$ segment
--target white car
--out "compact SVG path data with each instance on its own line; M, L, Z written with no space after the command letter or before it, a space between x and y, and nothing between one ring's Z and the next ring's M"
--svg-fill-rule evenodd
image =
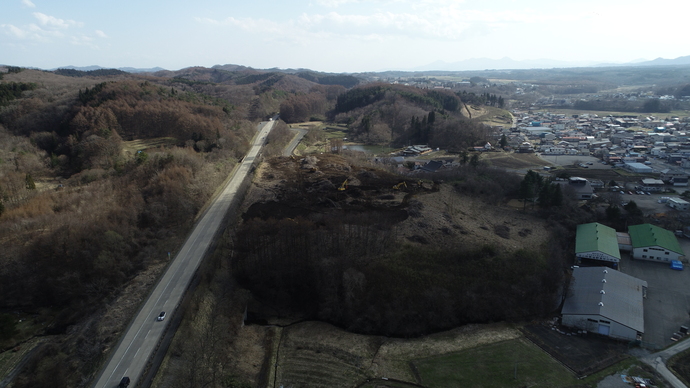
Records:
M164 320L166 316L166 312L162 311L164 312L161 312L157 318L158 321L162 321Z

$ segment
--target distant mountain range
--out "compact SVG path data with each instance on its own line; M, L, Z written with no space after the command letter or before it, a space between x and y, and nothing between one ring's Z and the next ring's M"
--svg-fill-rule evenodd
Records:
M521 60L523 61L516 60L506 57L500 59L476 58L450 63L442 61L437 61L427 65L411 69L407 69L407 71L457 71L480 70L508 69L512 70L531 69L565 68L578 67L605 67L628 66L659 66L690 65L690 56L685 56L672 59L659 58L652 60L639 59L634 61L623 63L606 63L591 61L563 61L547 59Z
M585 67L607 67L630 66L667 66L690 65L690 55L671 59L658 58L653 60L640 59L624 63L605 63L593 61L565 61L546 59L516 60L506 57L500 59L476 58L450 63L442 61L437 61L424 66L409 69L391 69L395 71L461 71L484 70L497 70L501 69L510 70ZM276 71L292 73L312 71L308 69L255 69L246 66L230 64L216 65L211 68L216 69L230 71L252 70L263 71ZM131 73L153 73L166 70L160 67L148 68L120 67L119 70ZM107 69L101 66L93 65L84 67L68 66L50 69L52 71L59 69L71 69L85 71Z

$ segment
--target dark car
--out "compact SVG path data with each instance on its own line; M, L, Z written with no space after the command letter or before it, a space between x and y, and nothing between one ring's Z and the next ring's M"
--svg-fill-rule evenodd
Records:
M165 311L161 312L157 318L158 321L163 321L165 319L166 315Z
M120 388L125 388L129 386L130 384L130 378L126 376L122 378L118 386Z

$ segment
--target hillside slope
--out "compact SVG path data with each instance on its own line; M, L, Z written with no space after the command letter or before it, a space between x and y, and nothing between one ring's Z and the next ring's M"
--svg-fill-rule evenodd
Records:
M285 158L273 159L261 172L261 179L249 196L251 205L244 214L244 222L240 229L233 266L239 281L266 304L303 313L312 318L326 320L355 332L405 336L422 334L472 322L519 319L545 314L553 308L562 272L563 258L550 253L549 242L552 238L544 221L524 213L507 209L483 198L461 194L453 182L438 184L407 179L407 187L392 188L404 178L374 168L357 166L338 156L323 154L296 160Z

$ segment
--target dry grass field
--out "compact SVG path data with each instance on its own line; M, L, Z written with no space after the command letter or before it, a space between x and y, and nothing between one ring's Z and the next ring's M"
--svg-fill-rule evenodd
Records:
M506 128L512 127L513 123L513 116L509 111L491 106L467 105L468 113L466 109L461 110L464 116L470 117L490 126L500 126Z
M122 150L124 154L128 155L132 155L138 151L159 147L172 146L176 145L179 141L177 139L170 137L158 137L160 138L144 139L138 139L130 141L124 141L122 146Z
M483 154L482 155L481 160L486 162L492 167L516 169L528 169L526 168L540 169L544 166L550 165L550 164L532 153L517 153L495 152L488 152Z
M540 387L575 386L578 382L573 374L543 351L528 341L522 338L498 342L458 352L449 353L417 360L413 362L420 375L420 383L424 386L441 388L448 387Z
M385 378L412 383L419 383L410 362L417 359L447 354L501 341L511 340L521 337L519 331L505 324L482 325L469 325L449 331L414 339L402 339L360 335L351 333L327 324L318 322L303 322L284 329L279 350L277 372L275 384L270 387L352 387L371 379Z

